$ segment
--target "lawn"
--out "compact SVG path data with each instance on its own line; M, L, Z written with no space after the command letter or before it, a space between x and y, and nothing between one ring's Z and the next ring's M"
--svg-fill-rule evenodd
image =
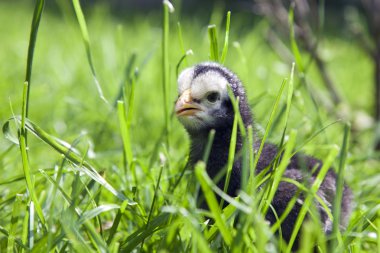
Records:
M163 29L161 9L147 14L113 15L105 5L88 6L83 9L90 41L89 47L93 68L90 64L81 29L71 2L45 8L38 31L32 66L26 140L21 118L23 105L29 41L34 6L32 2L1 1L0 6L0 102L0 125L4 127L0 143L0 252L128 252L132 251L157 252L212 252L286 252L291 249L275 235L274 230L264 219L255 203L260 202L260 194L249 196L244 195L219 213L201 210L196 206L196 198L201 182L212 190L213 183L200 180L191 169L184 170L188 154L188 135L172 113L177 94L177 66L186 51L191 49L193 53L182 60L179 70L197 63L210 60L208 25L215 23L220 55L224 44L226 13L216 9L208 14L209 18L181 14L178 9L168 15L170 27L167 36L167 56L162 54ZM303 74L296 65L294 75L294 90L288 122L283 112L286 108L292 64L279 57L265 39L269 25L265 19L253 19L248 26L246 19L232 13L228 49L224 64L238 75L245 85L259 136L267 136L268 141L279 144L286 123L286 140L295 141L295 147L326 162L329 156L335 154L332 164L335 168L344 167L344 177L354 194L353 211L348 228L332 235L328 245L317 221L310 218L301 229L302 252L313 252L313 244L322 252L380 252L380 194L379 153L373 152L374 128L371 118L373 103L372 65L365 53L353 42L339 32L326 34L319 44L329 71L343 98L343 104L330 107L329 96L313 61ZM169 65L165 93L163 88L164 58ZM206 220L219 214L223 218L208 226ZM301 50L302 62L309 62L309 55ZM350 135L345 137L347 122L351 122ZM342 147L345 139L349 141L347 151ZM27 141L27 153L22 147L22 140ZM285 78L287 82L281 95L280 89ZM105 97L101 97L97 84ZM267 129L268 121L273 124ZM274 106L278 97L279 105ZM313 212L313 204L308 211Z

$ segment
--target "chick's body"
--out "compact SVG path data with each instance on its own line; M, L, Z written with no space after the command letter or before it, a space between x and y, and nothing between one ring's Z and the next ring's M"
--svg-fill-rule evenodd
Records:
M228 93L228 86L232 89L234 96L239 98L239 109L245 128L253 124L252 117L243 86L236 75L221 65L216 63L206 62L187 69L182 72L178 80L178 90L180 96L176 104L176 113L180 121L185 127L190 136L191 144L189 161L192 166L202 159L207 143L209 133L211 129L215 129L215 135L208 160L206 170L210 177L214 178L227 164L234 116L234 111ZM301 154L296 154L291 159L283 176L303 183L306 180L312 184L322 165L322 162L312 157ZM281 182L271 204L279 217L285 210L289 202L297 193L298 189L293 183ZM317 194L331 209L336 190L336 176L333 171L329 170ZM270 166L277 155L278 150L275 145L266 143L259 158L255 173L258 173ZM289 240L296 220L302 205L302 195L285 219L281 226L283 238ZM241 161L238 159L234 162L227 193L231 196L236 196L241 186ZM349 189L345 186L343 193L342 208L342 226L346 222L349 214L352 195ZM322 226L327 234L332 230L332 223L324 209L317 204ZM235 151L237 155L242 148L243 140L238 132ZM273 212L269 210L265 218L272 224L277 220ZM225 181L223 177L217 185L223 190ZM256 152L259 148L261 141L257 141L253 147Z

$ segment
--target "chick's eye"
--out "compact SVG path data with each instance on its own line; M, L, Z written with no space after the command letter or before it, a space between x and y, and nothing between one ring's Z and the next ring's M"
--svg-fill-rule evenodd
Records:
M218 100L220 99L220 94L217 92L210 92L207 96L206 98L209 102L214 103Z

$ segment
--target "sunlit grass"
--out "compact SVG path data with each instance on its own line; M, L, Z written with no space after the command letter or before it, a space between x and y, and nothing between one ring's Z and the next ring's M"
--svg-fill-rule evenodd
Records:
M1 38L0 64L0 122L7 137L0 140L0 165L3 173L0 182L0 252L26 252L28 248L36 252L92 251L127 252L141 249L148 252L161 249L173 252L192 251L211 252L216 250L242 252L287 251L291 250L272 233L278 230L278 224L271 228L262 216L270 207L265 199L271 199L293 149L302 146L302 151L312 154L335 166L353 189L356 203L348 229L339 234L335 227L331 249L371 252L379 249L379 220L378 161L365 158L371 151L368 142L371 132L364 132L349 139L344 124L336 123L322 130L319 121L325 126L338 119L321 105L316 111L305 89L294 90L293 80L298 81L298 68L293 73L291 63L281 62L264 40L265 20L248 30L234 13L231 18L212 27L188 17L170 16L168 6L164 7L164 21L159 23L161 12L143 17L137 16L128 20L110 15L104 8L89 9L77 20L80 10L79 1L74 1L77 10L62 7L56 10L60 15L47 8L43 13L34 50L34 62L26 60L33 6L0 2L0 21L10 25L0 27L0 34L10 34ZM261 138L283 145L284 155L273 175L247 179L247 193L235 199L228 198L205 174L203 163L198 164L195 170L185 170L188 151L188 142L184 129L170 114L176 95L176 66L189 48L195 55L188 55L180 67L211 59L222 61L240 76L247 89L257 125L253 127ZM370 77L348 69L343 74L339 64L346 66L348 60L358 62L358 52L350 53L352 45L344 41L335 39L325 44L334 48L348 48L345 55L333 59L331 65L350 105L364 104L362 110L368 110L369 98L356 96L352 80L368 80L361 86L369 91ZM303 235L301 244L302 252L312 252L314 243L323 251L329 248L319 230L319 224L311 218L303 228L300 224L308 211L312 212L315 194L324 176L322 172L313 186L299 186L307 195L297 226ZM25 69L33 66L32 83L28 106L23 83ZM211 210L206 211L196 208L196 195L201 189ZM255 169L255 157L251 149L245 147L244 152L250 155L244 166L246 173ZM312 84L321 85L312 66L306 74ZM216 200L215 195L220 195L224 201L232 203L222 210ZM246 143L252 143L255 137L248 134ZM226 16L215 12L211 20ZM241 128L237 114L235 128ZM341 155L334 159L338 153L337 146L342 149ZM339 208L335 208L332 215L336 218ZM8 139L21 142L19 147ZM269 182L257 192L263 182ZM13 15L11 10L16 7L18 11ZM215 222L206 221L210 216ZM24 132L28 132L26 144ZM282 81L292 75L288 82ZM20 21L16 26L12 20ZM288 95L282 94L288 88Z

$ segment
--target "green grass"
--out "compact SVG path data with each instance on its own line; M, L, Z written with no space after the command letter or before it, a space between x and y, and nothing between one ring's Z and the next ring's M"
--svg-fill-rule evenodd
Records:
M305 204L297 221L297 227L302 233L301 244L302 252L313 252L312 245L317 244L321 252L380 252L380 228L379 154L372 151L373 128L364 128L356 118L364 113L371 114L372 99L371 68L368 58L354 45L343 38L329 37L323 40L321 46L331 74L343 96L346 104L328 111L321 103L316 109L306 89L298 89L299 67L292 71L292 64L281 61L263 38L268 25L264 20L248 28L238 14L219 13L218 8L210 14L213 24L204 23L195 17L179 16L179 9L172 15L167 5L159 12L143 16L113 17L104 5L82 10L77 0L62 4L57 10L44 9L37 34L38 22L34 22L31 34L34 5L28 2L20 3L0 2L0 11L1 33L0 48L0 121L4 134L0 141L0 252L127 252L131 251L196 252L226 251L231 252L289 252L290 247L273 235L279 228L278 224L270 227L262 216L271 207L266 200L271 199L282 177L283 171L294 149L322 158L325 163L314 184L308 187L288 179L306 193ZM277 144L283 144L283 159L275 162L277 168L272 174L246 178L245 187L248 193L232 200L208 178L202 162L193 170L187 169L188 139L183 128L172 114L176 93L176 70L209 59L219 60L239 75L245 85L255 116L257 135ZM308 219L303 227L302 222L307 213L313 214L315 195L329 163L333 165L354 191L354 209L348 228L340 233L335 222L330 246L319 231L320 227L316 219ZM243 151L245 176L254 169L256 156L249 147L256 137L248 133ZM307 81L321 97L327 96L314 65L304 72ZM210 210L206 211L196 208L197 191L204 191ZM298 67L307 57L292 39L290 46L296 51ZM216 193L231 204L222 210L216 200ZM235 130L241 128L241 119L235 115ZM339 217L339 206L329 215ZM353 121L349 139L349 129L344 122ZM257 190L265 181L270 182ZM209 216L215 221L210 225ZM190 48L194 55L187 53ZM209 158L205 153L204 162Z

